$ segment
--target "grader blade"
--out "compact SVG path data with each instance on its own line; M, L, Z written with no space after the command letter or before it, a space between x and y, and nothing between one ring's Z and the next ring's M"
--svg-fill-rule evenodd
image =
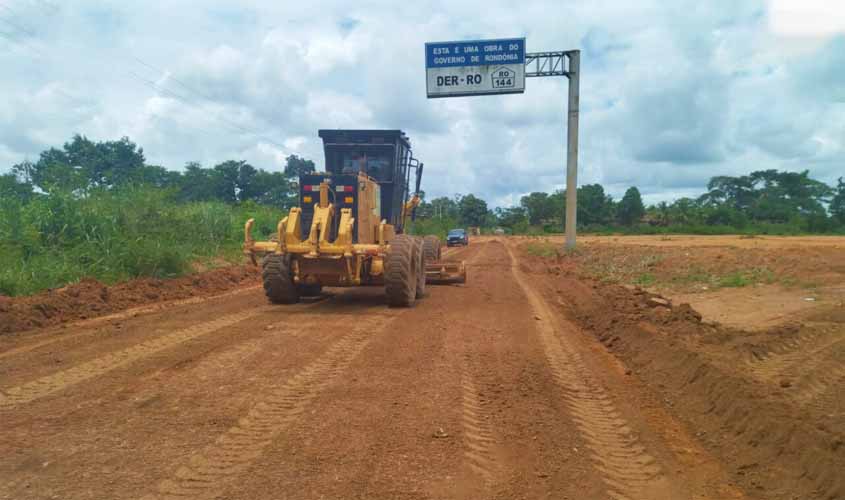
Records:
M466 283L466 267L463 261L450 262L444 261L439 261L426 264L426 283L433 284Z

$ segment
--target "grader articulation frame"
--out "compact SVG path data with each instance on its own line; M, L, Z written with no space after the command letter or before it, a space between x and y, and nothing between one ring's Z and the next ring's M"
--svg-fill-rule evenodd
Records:
M265 293L272 303L295 303L303 296L319 295L323 286L342 286L383 285L389 306L408 307L425 295L426 283L465 282L466 272L463 262L442 262L440 240L431 236L423 238L404 234L407 218L412 218L420 201L419 194L423 165L412 156L409 140L401 130L319 130L324 145L326 172L300 175L300 207L294 207L278 224L275 237L269 241L256 241L252 239L253 218L246 222L244 252L256 265L260 257ZM410 171L415 170L415 192L410 194Z

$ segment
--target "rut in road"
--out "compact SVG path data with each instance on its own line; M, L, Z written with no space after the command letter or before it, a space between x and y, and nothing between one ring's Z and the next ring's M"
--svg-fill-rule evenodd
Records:
M193 297L185 299L181 299L145 306L140 306L127 309L123 311L93 318L73 322L63 326L82 327L87 328L114 321L130 318L183 306L205 303L253 291L262 288L262 285L254 285L207 297ZM0 359L25 353L58 342L96 335L97 331L84 331L79 333L66 333L43 340L34 342L30 344L0 352Z
M27 383L0 391L0 410L31 402L62 390L68 387L117 369L187 341L228 327L267 311L266 308L257 308L252 310L236 313L185 328L116 352L110 353L59 372L48 375Z
M822 412L826 411L836 403L837 390L845 380L845 339L836 334L826 338L815 335L809 338L797 340L787 346L785 350L767 355L750 363L750 369L753 376L763 382L777 384L788 381L794 388L789 392L800 406L808 406Z
M500 471L492 452L495 441L489 415L487 411L486 404L477 387L476 379L471 370L471 358L465 346L461 349L462 353L460 376L461 384L461 422L465 448L464 457L469 468L482 479L485 488L489 491L493 486ZM474 268L478 266L478 262L489 246L485 244L467 263Z
M309 403L323 390L336 380L367 345L371 338L395 318L400 312L391 311L375 317L360 318L353 331L342 338L317 359L309 364L279 387L262 397L237 424L218 437L215 442L190 458L187 464L178 468L174 478L159 482L158 492L144 496L142 500L169 499L215 499L224 493L227 479L245 472L263 453L278 435L302 414Z
M506 247L510 257L513 276L524 292L538 320L537 324L546 356L556 381L563 391L565 403L576 425L591 451L596 468L602 473L602 479L608 488L608 496L615 499L638 499L675 498L668 492L669 487L660 467L634 434L606 391L597 381L566 334L556 335L553 317L542 297L530 287L521 275L510 247Z
M491 454L491 449L494 443L494 437L484 404L471 374L464 368L461 379L462 397L462 423L465 446L469 449L463 453L470 468L482 478L487 489L491 488L497 473L497 465Z

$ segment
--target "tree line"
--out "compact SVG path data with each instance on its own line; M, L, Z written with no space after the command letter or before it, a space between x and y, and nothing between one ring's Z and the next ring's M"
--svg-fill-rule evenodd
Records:
M766 232L778 234L845 232L845 180L839 178L835 187L809 177L809 171L785 172L774 170L760 170L741 176L716 176L709 181L706 192L695 198L684 197L673 201L646 206L637 187L630 187L617 202L598 183L578 187L577 221L580 228L594 231L653 232L725 233L738 232ZM424 218L447 218L459 224L488 227L503 227L514 233L562 231L566 191L558 190L551 193L533 192L522 197L518 206L488 209L485 202L472 195L436 198L421 205L419 214Z
M266 171L241 160L228 160L207 168L196 162L188 162L181 172L146 163L143 149L125 137L116 141L94 142L81 135L76 135L60 148L51 148L42 152L36 161L24 161L12 166L11 172L0 176L0 195L11 196L26 200L36 196L46 196L59 192L81 195L97 190L112 190L124 187L141 185L170 190L177 202L218 201L229 203L254 202L259 204L286 208L296 204L298 187L297 180L300 174L315 171L315 162L293 155L288 156L283 172Z
M701 196L646 206L638 189L631 186L617 202L599 183L578 187L578 225L587 230L620 230L630 232L674 231L681 232L725 232L766 231L786 233L843 231L845 227L845 183L841 177L834 187L810 177L809 171L787 172L770 169L755 171L745 176L714 176ZM25 161L11 167L11 172L0 176L0 196L24 201L59 192L82 196L93 191L114 190L126 186L144 185L167 190L176 202L216 201L231 204L254 203L284 210L297 204L299 175L317 170L314 161L294 155L288 156L283 171L267 171L240 160L227 160L208 168L190 161L181 172L147 163L142 148L125 137L116 141L95 142L76 134L60 148L51 148L41 153L36 161ZM475 226L490 228L501 227L513 233L562 231L566 190L550 192L533 192L522 197L518 206L490 208L485 200L473 194L424 199L416 213L419 227L437 226L439 232L450 225Z

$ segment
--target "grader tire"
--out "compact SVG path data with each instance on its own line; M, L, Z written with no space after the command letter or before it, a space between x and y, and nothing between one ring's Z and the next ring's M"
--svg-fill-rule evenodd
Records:
M439 238L436 236L425 236L423 240L423 252L425 263L436 262L441 260L441 252L442 252Z
M409 307L413 304L416 297L417 277L419 255L417 244L412 237L405 235L397 235L390 243L390 250L386 257L385 282L385 291L387 302L390 307Z
M305 296L309 297L320 296L322 289L322 285L318 284L303 284L301 285L297 285L297 289L299 292L300 296Z
M426 292L426 281L425 266L427 260L424 255L424 242L423 238L416 238L417 254L415 261L417 264L417 280L415 298L420 299L424 297Z
M279 304L292 304L298 302L300 295L299 291L293 282L290 270L290 261L288 256L275 254L269 254L262 260L262 277L265 294L272 303Z

